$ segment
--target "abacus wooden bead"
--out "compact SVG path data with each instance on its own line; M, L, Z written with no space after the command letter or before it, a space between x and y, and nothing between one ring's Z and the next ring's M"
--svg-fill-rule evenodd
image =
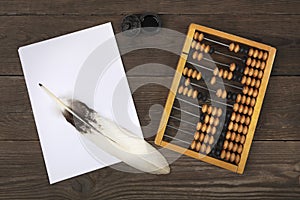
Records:
M212 113L213 107L212 106L208 106L207 113L210 114Z
M255 87L258 88L259 88L261 81L259 80L258 79L255 83Z
M236 117L235 121L237 122L241 121L240 120L241 115L239 114L237 114Z
M230 71L228 74L227 79L230 80L233 78L233 73Z
M223 74L224 69L223 71L222 67L220 70L219 68L219 72L218 76L221 78Z
M216 94L217 97L221 97L222 93L222 89L217 89Z
M197 57L197 60L200 61L202 60L203 56L202 52L201 54L200 52Z
M198 40L201 42L202 41L204 37L203 33L200 33L198 37Z
M238 112L241 113L243 112L244 106L243 105L239 105L239 107Z
M235 44L233 43L232 42L229 46L229 50L232 51L235 49Z
M221 108L218 108L217 115L217 117L220 117L221 116L223 112Z
M231 132L229 131L228 130L225 137L227 141L228 140L231 138Z
M218 109L215 107L213 107L212 114L214 117L217 113Z
M239 164L240 160L240 155L238 153L235 158L235 163L238 164Z
M231 121L228 126L228 130L232 130L233 128L234 123Z
M185 87L181 86L178 88L178 94L181 94L183 92L184 88Z
M250 85L251 87L255 86L256 82L257 81L253 78L251 81Z
M261 64L261 61L259 60L257 60L255 67L256 68L260 68Z
M205 113L207 112L208 105L207 104L203 104L202 107L202 112Z
M234 144L232 143L234 142L229 142L228 147L227 149L229 150L227 151L231 151L232 149Z
M227 160L227 162L230 158L231 153L228 151L227 151L225 156L225 160Z
M245 135L242 135L240 139L240 143L243 144L245 143L245 139L246 139Z
M208 143L211 145L214 143L214 137L212 135L209 139Z
M200 136L200 134L197 130L194 134L194 140L198 140Z
M247 75L249 72L250 68L249 67L245 67L244 71L244 75Z
M197 43L194 39L191 44L191 48L194 49Z
M248 75L251 76L253 76L254 70L255 69L251 68L250 67Z
M198 52L196 51L192 54L192 58L195 59L197 58L198 54Z
M197 74L198 74L197 70L194 70L192 74L192 78L196 78Z
M186 95L187 94L189 89L187 88L189 87L185 87L183 90L183 95Z
M228 75L228 71L226 70L224 70L223 74L223 78L226 79L227 79Z
M250 87L248 93L249 97L250 96L253 94L254 90L252 87Z
M207 128L207 125L205 124L203 124L201 130L203 132L205 132Z
M259 71L258 76L256 76L260 79L261 79L263 75L263 71Z
M231 153L230 160L230 162L234 162L236 157L234 153Z
M246 100L246 96L244 94L241 99L241 103L244 104L245 104Z
M200 49L200 51L204 51L204 50L206 46L205 44L201 44Z
M251 120L249 116L247 116L245 120L245 124L248 125L249 125Z
M191 97L193 92L193 91L192 87L191 90L190 88L187 94L188 97Z
M249 66L251 64L252 60L249 56L246 61L246 65Z
M257 78L256 77L258 76L259 70L257 69L255 69L253 75L253 77Z
M196 97L197 99L198 93L198 92L199 91L195 90L194 89L192 97L195 99Z
M202 142L203 142L205 136L203 132L200 134L199 141Z
M187 73L188 69L189 68L185 67L182 73L184 75L188 74Z
M210 134L212 130L212 126L210 125L209 125L206 131L209 135ZM205 138L204 137L204 139L205 139Z
M223 90L221 97L223 99L225 99L227 96L227 94L226 90Z
M251 107L249 108L248 109L248 114L250 117L253 113L253 108Z
M243 129L242 133L245 135L246 135L248 131L248 127L246 126L244 126Z
M212 76L210 83L212 85L214 85L216 82L216 77L214 76Z
M209 144L206 148L205 153L208 154L209 154L211 150L211 146Z
M235 54L236 53L239 52L240 48L238 44L237 43L234 49Z
M243 125L241 123L238 127L237 133L238 131L238 133L242 133L243 129Z
M236 134L237 133L233 132L232 131L230 139L233 141L234 139L235 141Z
M210 118L209 115L205 115L204 122L206 125L208 123Z
M199 142L198 141L195 148L197 152L198 151L199 152L201 147L201 143Z
M216 67L213 72L213 75L216 76L219 74L219 71L217 67Z
M211 134L214 135L215 134L217 130L215 126L214 128L213 126Z
M258 58L259 59L261 59L263 56L263 51L259 51Z
M196 40L198 39L199 33L197 32L195 32L194 37L195 41Z
M264 52L263 56L263 60L267 60L268 57L268 53L266 52Z
M255 98L252 98L250 104L250 106L254 107L256 102Z
M213 124L215 120L216 119L212 116L211 115L209 122L209 124Z
M196 77L197 80L200 80L202 78L202 74L203 73L199 72Z
M231 63L229 67L230 71L234 71L236 68L236 64L235 63Z
M252 56L254 52L254 49L252 48L250 48L248 52L248 56Z
M256 63L256 59L253 59L251 63L251 67L255 67Z
M240 119L240 123L243 124L244 124L244 123L246 119L245 115L242 115Z
M236 143L235 143L232 149L233 152L236 152L238 148L238 144Z
M243 114L247 114L249 112L249 108L246 106L245 105L243 112Z
M235 139L235 143L236 141L237 143L240 142L241 137L240 133L239 135L238 133Z
M253 54L253 57L256 58L258 56L259 52L256 48Z
M207 45L204 50L205 53L209 53L210 49L210 47L211 46Z
M253 97L257 97L258 93L258 91L259 90L255 89L252 94Z
M205 152L206 148L206 144L203 143L201 146L201 147L200 151L203 152Z
M196 128L196 130L200 130L202 126L202 123L200 122L198 122Z
M239 105L240 104L236 103L233 105L233 109L236 113L238 111Z
M235 121L236 117L236 113L234 111L231 115L231 119L230 117L231 121Z
M194 70L190 68L187 73L187 76L190 77L192 76L193 71Z
M266 63L265 62L261 62L261 64L260 69L263 70L264 70Z
M248 96L246 99L246 103L245 101L246 105L249 105L251 101L251 97Z
M233 128L232 130L235 131L237 131L238 127L238 123L234 123Z
M195 149L196 143L196 141L194 139L190 146L191 149Z
M196 42L195 49L198 50L199 50L201 45L199 41L197 44Z
M247 77L245 76L243 76L241 82L243 84L245 84L246 83Z
M222 150L220 156L221 159L224 159L226 154L226 151L224 150Z
M240 154L241 153L243 149L243 145L241 144L240 144L237 150L238 153Z
M249 87L248 86L244 86L242 92L244 93L242 94L247 94L249 90Z
M241 94L238 94L236 98L236 102L239 103L240 103L242 96Z
M203 143L208 143L208 141L210 137L207 133L204 138Z

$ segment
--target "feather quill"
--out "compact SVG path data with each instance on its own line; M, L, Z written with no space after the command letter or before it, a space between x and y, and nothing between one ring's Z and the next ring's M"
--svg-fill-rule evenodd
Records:
M132 167L145 172L153 174L168 174L170 171L169 164L160 152L143 139L138 137L129 131L119 126L114 122L108 119L102 117L95 111L83 103L77 100L68 100L64 101L54 95L54 94L41 84L38 84L57 104L60 108L65 119L70 123L85 137L94 143L96 146L115 157L121 160Z

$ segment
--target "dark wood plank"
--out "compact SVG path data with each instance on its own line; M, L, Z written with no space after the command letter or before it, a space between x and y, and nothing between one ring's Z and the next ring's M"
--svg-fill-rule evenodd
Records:
M120 0L102 0L82 1L78 0L74 1L61 1L57 0L49 1L43 1L33 0L29 1L23 0L2 0L0 3L0 15L11 15L38 14L42 15L49 14L94 15L115 14L127 14L149 12L154 12L162 14L228 14L229 12L235 14L299 14L299 1L294 0L292 1L285 1L267 0L263 2L257 0L253 1L215 1L213 2L206 0L200 2L195 0L186 1L182 0L169 1L157 0L145 0L143 1L135 0L128 2Z
M175 20L173 15L162 15L164 27L178 31L182 33L186 33L189 24L194 22L241 36L275 46L278 50L272 73L274 75L300 75L300 68L297 66L300 61L299 55L300 49L299 40L300 15L244 15L178 15ZM120 24L123 16L113 15L105 15L103 16L4 16L0 17L0 75L22 75L22 72L17 52L18 47L43 40L99 24L109 21L111 20L117 34L120 30ZM165 51L152 49L144 49L129 53L123 57L125 65L127 70L131 69L137 65L156 62L175 68L178 59L176 55L170 53ZM157 75L171 75L166 71L155 71ZM166 44L177 44L181 42L177 40ZM122 42L119 47L122 48ZM142 75L147 75L147 72Z
M261 113L254 140L300 140L299 132L300 128L299 119L300 121L300 107L299 103L300 99L300 77L283 77L275 76L271 78ZM35 130L34 122L25 84L22 77L0 77L0 113L2 113L0 117L0 140L37 140L37 134ZM129 77L129 83L132 90L134 99L145 137L150 138L156 133L162 110L168 94L168 88L172 82L172 77Z
M300 198L300 160L299 156L296 152L300 152L300 142L259 141L255 141L252 146L245 172L242 176L188 157L182 156L171 165L171 172L169 175L159 176L144 174L134 174L121 172L110 168L106 168L58 183L50 186L48 182L39 142L0 142L0 199L100 199L198 199L202 198L227 199L295 199Z

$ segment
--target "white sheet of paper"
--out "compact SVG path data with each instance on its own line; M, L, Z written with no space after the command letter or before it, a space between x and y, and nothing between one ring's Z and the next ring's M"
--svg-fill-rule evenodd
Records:
M119 160L101 150L96 150L103 158L104 164L94 159L83 146L76 130L64 119L56 105L41 89L38 85L39 82L44 85L58 96L63 97L72 98L74 94L74 89L83 66L89 65L94 60L88 59L93 52L100 53L97 60L101 76L97 81L93 99L87 99L89 96L76 94L75 97L89 106L93 108L102 115L113 120L118 116L117 123L138 135L142 138L142 133L122 62L120 57L110 64L108 69L101 65L103 59L109 58L113 55L119 56L119 53L111 23L101 25L55 38L19 48L19 54L21 61L26 83L37 128L50 183L54 183L119 162ZM116 100L116 96L113 92L118 82L122 89L117 95L117 103L112 103ZM101 44L110 39L110 49L101 49ZM121 104L123 108L120 115L116 109Z

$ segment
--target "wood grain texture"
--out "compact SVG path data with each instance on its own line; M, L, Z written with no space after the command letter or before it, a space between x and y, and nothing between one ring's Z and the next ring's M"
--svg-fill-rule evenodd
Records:
M190 23L196 23L220 30L257 41L275 46L279 52L276 57L275 63L272 71L272 75L300 75L300 69L297 64L300 63L299 51L300 53L300 36L298 33L300 29L300 15L245 15L177 15L175 21L174 16L168 15L163 15L162 19L165 27L185 34ZM0 75L22 75L19 58L18 59L17 49L22 46L68 33L110 21L112 21L116 33L120 32L120 26L123 16L117 15L106 15L104 16L4 16L0 17ZM154 61L175 68L177 63L178 57L175 55L165 51L152 49L144 49L129 53L123 58L127 69L131 69L139 64L149 63ZM166 71L156 71L157 76L168 75ZM119 43L120 49L125 44ZM178 51L182 50L180 45ZM146 71L143 75L147 75Z
M25 0L2 0L0 3L0 15L53 15L57 14L74 15L87 15L126 14L150 12L155 12L161 14L222 14L227 15L229 11L233 14L299 14L299 9L300 4L298 0L285 1L267 0L263 2L257 0L249 2L245 0L241 1L216 1L212 2L208 0L201 1L193 0L186 1L180 0L143 0L142 2L138 0L133 0L129 2L120 0L100 0L82 1L78 0L72 1L49 0L45 1L33 0L29 1Z
M162 176L157 176L146 174L131 174L122 172L109 168L103 169L49 186L41 153L39 142L15 142L0 142L0 156L1 160L0 167L0 199L103 199L193 199L206 198L223 199L240 199L242 195L244 199L268 199L289 199L299 197L300 193L300 157L295 152L300 152L300 142L289 142L288 147L284 141L256 141L253 143L245 173L243 175L239 175L196 160L185 156L182 156L171 165L172 174ZM277 159L280 154L281 160Z
M0 0L0 161L0 199L132 199L275 199L300 199L300 132L300 67L299 47L300 39L300 2L296 0L236 1L157 0L133 1L115 0L93 0L89 1L69 0L40 1L36 0ZM122 19L126 14L152 12L161 14L163 26L186 34L189 23L196 23L275 46L278 50L268 88L244 175L238 175L188 157L183 156L171 165L172 173L166 176L155 176L147 174L128 174L109 168L99 170L49 186L48 180L25 83L17 52L18 47L100 24L112 20L115 31L119 32ZM152 141L157 130L163 107L167 97L168 91L178 59L177 55L157 49L144 49L131 52L123 56L124 65L129 76L129 84L134 93L134 99L145 137ZM144 66L143 70L131 71L138 65ZM148 64L154 62L160 64Z

